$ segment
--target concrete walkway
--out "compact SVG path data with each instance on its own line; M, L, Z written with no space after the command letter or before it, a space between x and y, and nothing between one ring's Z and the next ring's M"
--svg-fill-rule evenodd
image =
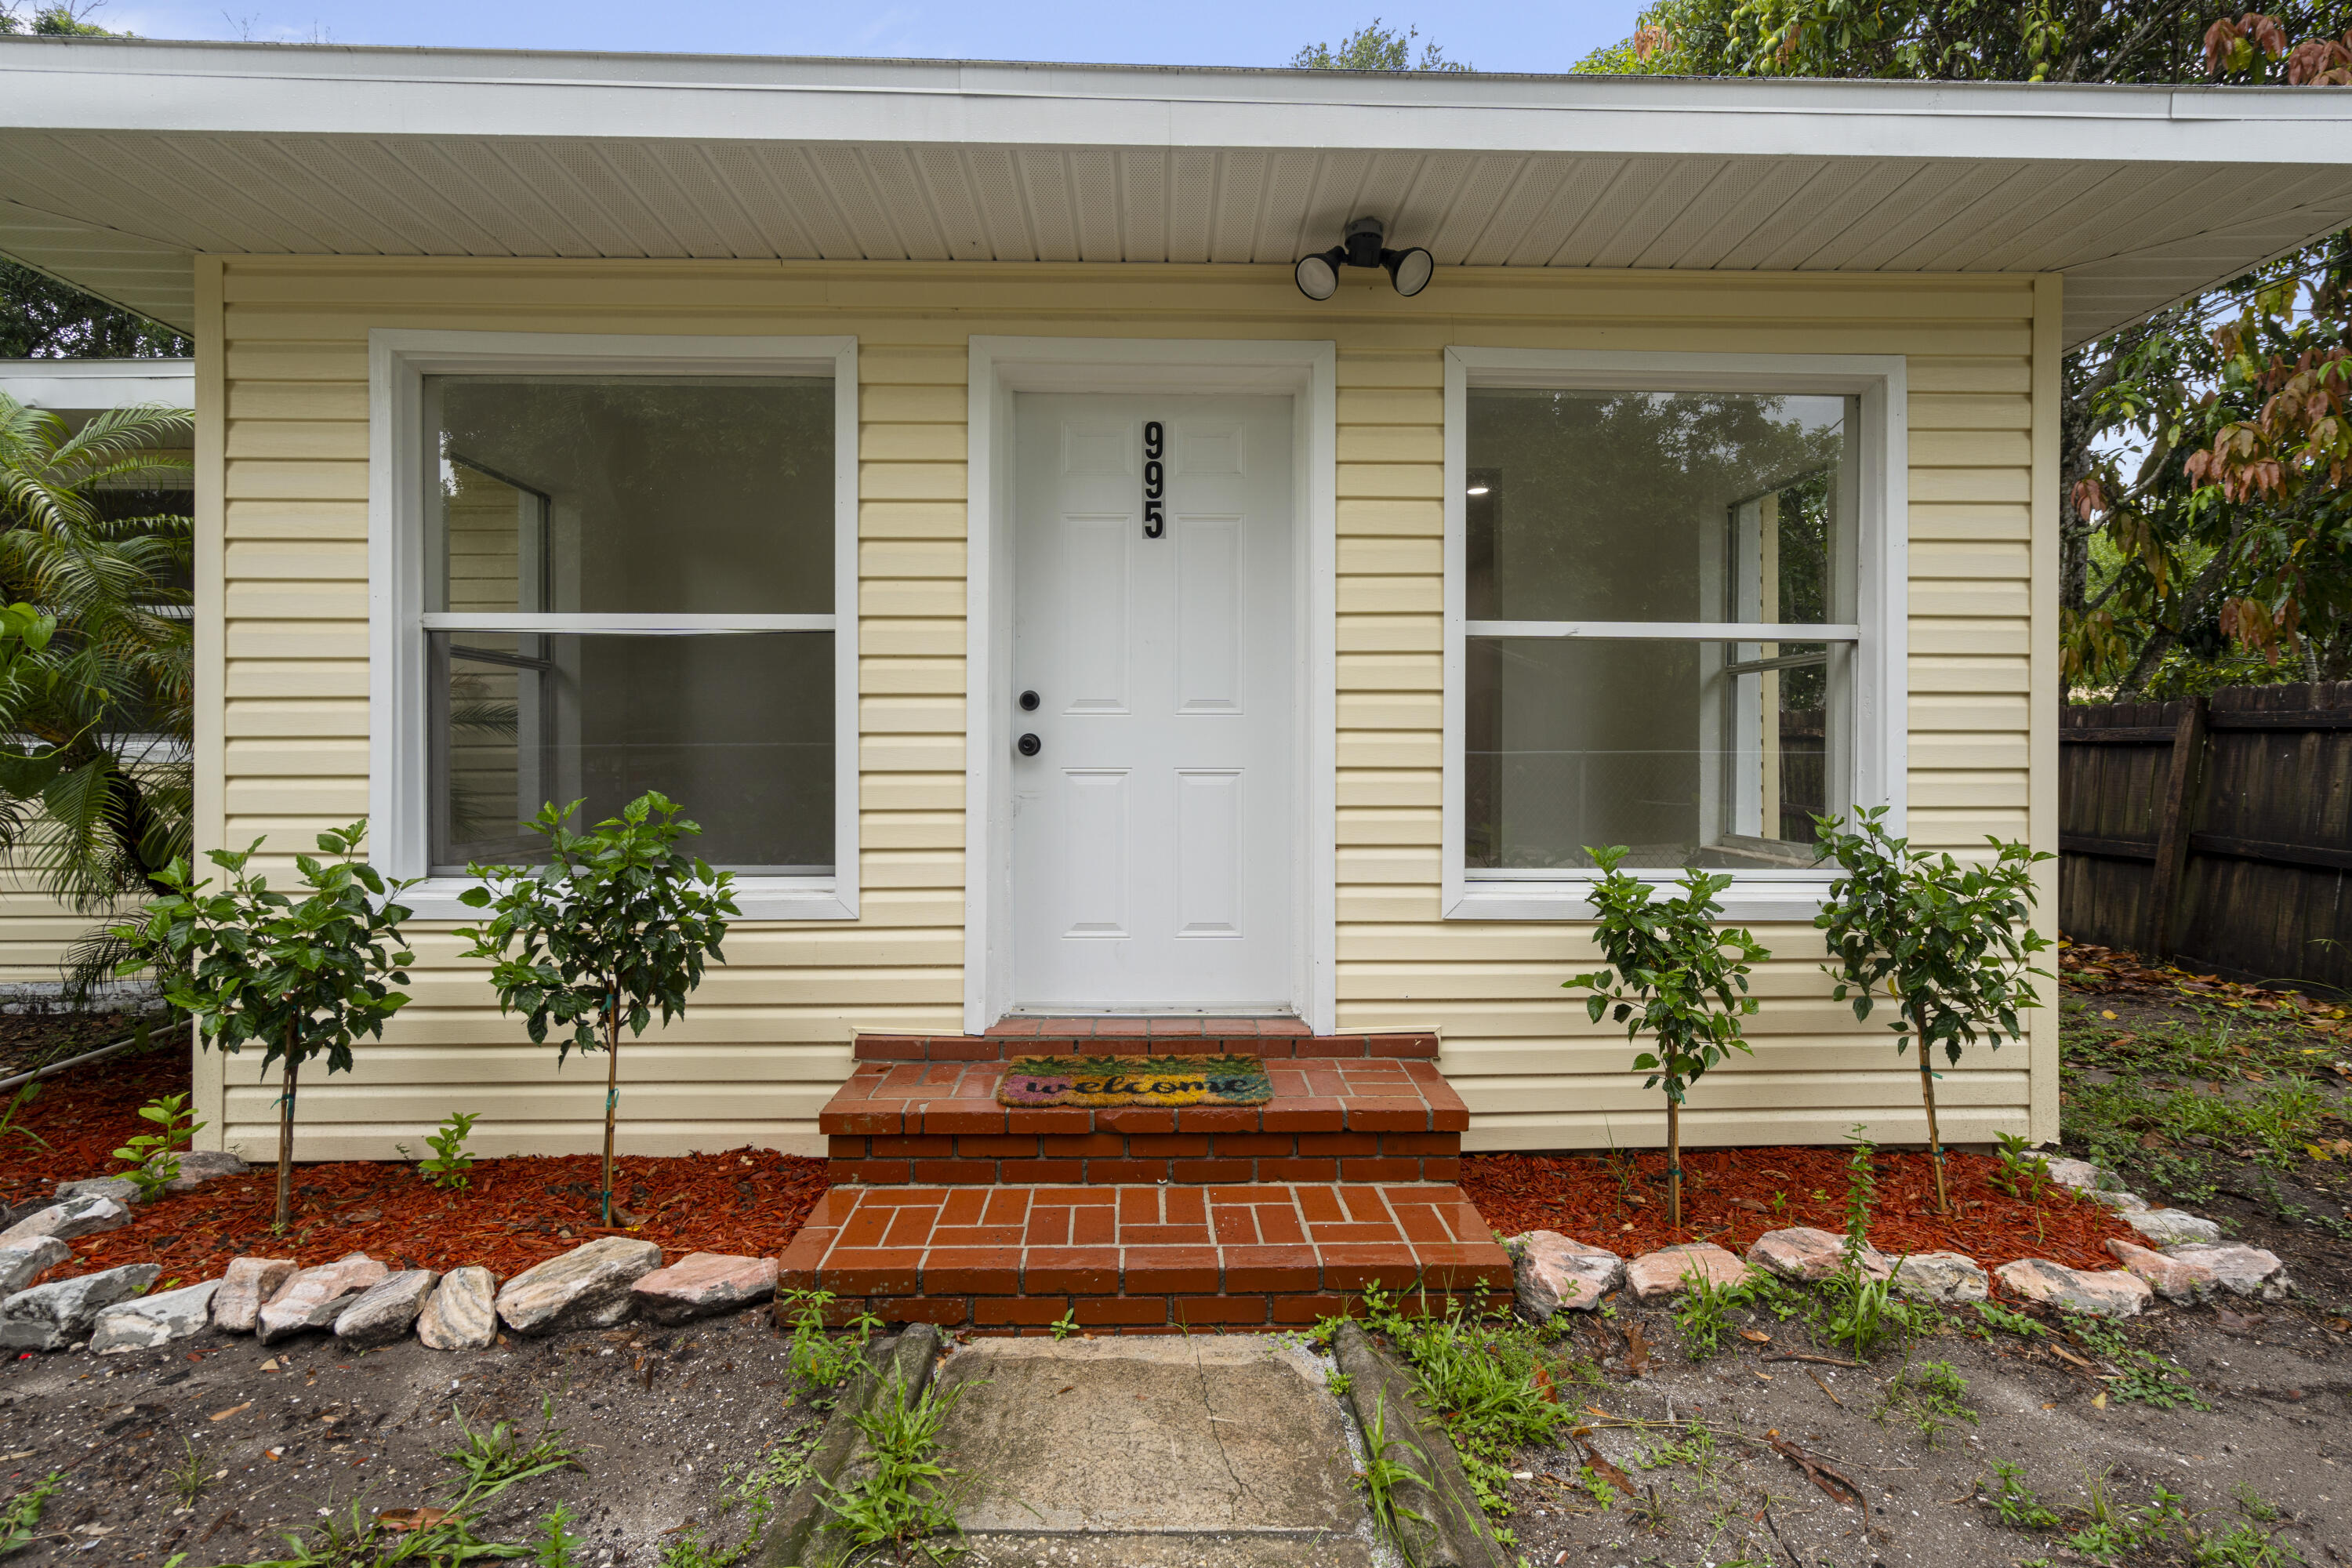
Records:
M967 1343L940 1369L940 1384L961 1393L941 1432L942 1459L959 1469L968 1489L958 1512L974 1568L1371 1568L1384 1560L1355 1480L1349 1420L1324 1384L1324 1365L1305 1350L1266 1335L1086 1341L992 1340Z

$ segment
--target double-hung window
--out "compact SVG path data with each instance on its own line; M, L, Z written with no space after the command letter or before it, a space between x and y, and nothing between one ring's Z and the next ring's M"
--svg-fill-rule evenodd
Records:
M1583 912L1597 848L1624 847L1626 868L1662 881L1693 867L1732 875L1726 908L1738 919L1809 918L1835 870L1820 853L1814 818L1902 803L1901 361L1837 356L1607 354L1463 348L1447 351L1445 910L1467 918L1572 918Z
M590 825L652 789L671 797L702 830L689 850L738 877L738 900L748 916L843 919L856 914L855 348L847 340L626 339L380 331L373 335L378 468L373 524L374 813L377 851L397 874L428 879L408 900L423 917L453 912L471 866L543 859L543 839L525 826L546 803L580 805Z

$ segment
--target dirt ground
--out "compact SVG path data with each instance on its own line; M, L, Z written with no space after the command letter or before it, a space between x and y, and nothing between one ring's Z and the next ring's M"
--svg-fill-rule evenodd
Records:
M1512 1525L1528 1563L1767 1564L1955 1568L2090 1560L2062 1545L2099 1487L2119 1510L2144 1508L2159 1486L2179 1496L2195 1529L2220 1534L2242 1519L2315 1565L2352 1561L2352 1340L2307 1308L2243 1310L2163 1309L2123 1327L2127 1342L2176 1361L2213 1409L2158 1409L2116 1397L2102 1361L2053 1336L1937 1334L1912 1348L1913 1363L1945 1362L1963 1377L1978 1425L1955 1424L1931 1441L1884 1405L1904 1355L1885 1354L1863 1370L1764 1358L1793 1350L1843 1358L1811 1342L1801 1325L1751 1312L1735 1320L1772 1340L1692 1363L1669 1309L1620 1306L1615 1320L1583 1326L1570 1342L1605 1365L1601 1384L1563 1392L1597 1412L1660 1425L1632 1431L1589 1414L1590 1440L1633 1488L1605 1510L1581 1482L1591 1456L1574 1446L1522 1455ZM1981 1496L1997 1487L1996 1461L2020 1467L2024 1483L2065 1521L2059 1529L2012 1529ZM1834 1499L1768 1443L1770 1434L1793 1443L1859 1488L1869 1513ZM2123 1563L2189 1563L2186 1531L2174 1525L2170 1550L2150 1542L2120 1553ZM1638 1325L1650 1352L1642 1376L1626 1372L1626 1328ZM1717 1429L1711 1448L1694 1443L1693 1420ZM2292 1558L2213 1558L2245 1568ZM2055 1342L2092 1364L2077 1367L2053 1352Z
M485 1539L521 1542L559 1502L572 1508L583 1568L651 1566L687 1527L722 1540L741 1519L716 1512L725 1480L793 1441L811 1417L787 1369L788 1341L758 1311L669 1331L644 1326L509 1342L479 1353L436 1353L414 1342L352 1354L321 1334L269 1346L213 1331L163 1348L100 1358L83 1352L18 1359L0 1369L0 1489L12 1492L59 1469L66 1477L43 1514L44 1537L9 1563L162 1564L182 1552L193 1566L287 1557L286 1533L315 1531L328 1516L347 1520L355 1500L371 1510L437 1505L459 1469L442 1456L462 1441L459 1419L478 1433L509 1421L529 1440L552 1421L578 1465L514 1485L493 1500L478 1529ZM181 1496L176 1474L192 1468L204 1483L191 1506Z

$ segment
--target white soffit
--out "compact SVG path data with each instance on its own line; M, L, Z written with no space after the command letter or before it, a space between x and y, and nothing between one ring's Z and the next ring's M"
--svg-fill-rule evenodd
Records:
M2066 340L2078 343L2352 221L2352 91L2323 89L2200 89L1321 72L184 44L0 37L0 250L184 329L192 325L192 254L1277 263L1335 242L1347 218L1369 213L1448 267L2065 274Z

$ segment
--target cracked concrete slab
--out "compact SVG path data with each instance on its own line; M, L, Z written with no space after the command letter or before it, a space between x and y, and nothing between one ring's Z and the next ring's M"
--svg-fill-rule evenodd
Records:
M957 1512L975 1562L999 1565L1202 1564L1203 1568L1269 1568L1285 1563L1371 1564L1371 1529L1355 1483L1348 1417L1324 1384L1324 1363L1301 1347L1265 1335L1184 1339L982 1341L962 1347L939 1372L940 1386L961 1391L941 1431L941 1457L961 1472L967 1490Z

